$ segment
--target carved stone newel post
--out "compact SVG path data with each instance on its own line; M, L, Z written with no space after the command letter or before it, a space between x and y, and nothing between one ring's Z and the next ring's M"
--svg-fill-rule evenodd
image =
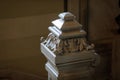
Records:
M69 12L66 12L59 14L59 19L52 21L52 23L53 25L48 28L50 32L47 38L45 39L41 38L41 42L40 47L41 45L41 51L47 59L48 61L45 65L45 67L48 73L48 80L94 80L93 77L95 65L98 64L98 58L99 56L95 53L94 46L93 44L88 44L85 37L86 36L86 32L82 29L82 25L78 23L75 19L75 16Z

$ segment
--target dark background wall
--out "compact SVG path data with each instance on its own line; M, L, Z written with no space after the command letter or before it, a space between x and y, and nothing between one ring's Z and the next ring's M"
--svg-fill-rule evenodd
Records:
M107 39L113 38L114 34L114 30L118 29L117 28L117 26L115 20L115 19L118 15L120 11L119 6L118 0L90 0L89 3L89 25L88 23L89 27L89 34L90 40L98 41L99 39L99 41Z
M115 40L116 34L118 30L118 26L115 20L115 18L119 15L120 11L119 6L119 0L89 0L89 12L88 16L89 14L88 20L89 18L88 23L88 30L89 40L94 43L96 47L95 48L96 52L101 56L101 61L99 65L96 69L96 77L98 77L98 80L103 80L107 78L108 80L111 79L112 75L111 67L114 62L112 61L112 57L115 53L113 51L113 41Z

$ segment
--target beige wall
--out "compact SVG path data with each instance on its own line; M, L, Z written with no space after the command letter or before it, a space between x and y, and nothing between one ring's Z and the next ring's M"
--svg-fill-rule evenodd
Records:
M39 40L41 36L45 36L46 37L48 33L49 33L47 28L51 25L51 21L57 18L57 14L62 11L62 7L63 3L62 0L56 1L58 0L22 0L18 1L14 0L6 0L8 1L1 0L0 3L0 69L10 69L28 73L39 75L45 75L46 73L44 67L44 65L46 61L44 57L41 53L39 48L40 48L39 44L40 42Z

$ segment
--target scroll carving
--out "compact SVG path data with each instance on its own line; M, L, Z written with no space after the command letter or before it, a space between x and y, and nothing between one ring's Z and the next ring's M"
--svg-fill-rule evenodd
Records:
M52 33L51 32L48 36L43 42L45 45L47 47L53 52L57 54L62 54L76 52L87 50L93 49L94 47L94 45L93 44L89 45L86 40L86 38L77 38L71 39L61 40Z

